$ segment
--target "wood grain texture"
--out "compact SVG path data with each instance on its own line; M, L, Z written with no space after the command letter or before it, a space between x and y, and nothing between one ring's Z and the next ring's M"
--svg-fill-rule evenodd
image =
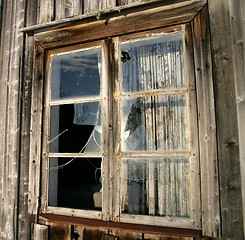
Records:
M49 25L54 23L56 27L61 27L61 21L65 22L64 27L73 25L72 30L57 31L52 34L40 34L35 38L46 48L71 44L108 36L114 36L123 32L128 33L145 30L147 28L156 28L166 25L171 25L191 21L197 9L193 7L188 7L188 3L195 2L197 7L199 1L167 0L162 4L175 3L164 11L153 9L141 17L135 7L132 11L132 6L155 1L129 0L83 0L5 0L0 0L1 17L0 82L0 130L1 134L0 153L0 239L29 239L31 228L30 224L38 213L40 192L42 101L43 77L44 70L42 63L44 56L43 48L36 44L36 56L34 52L34 38L30 30L26 37L18 30L41 23L44 31L50 31ZM211 111L210 117L204 119L205 128L200 131L200 137L202 142L201 154L210 160L202 164L203 194L203 202L207 201L208 207L203 206L203 234L217 236L222 228L223 239L244 239L243 227L245 222L240 210L245 206L244 174L245 170L244 158L245 130L243 122L245 118L245 111L244 60L245 52L244 48L245 28L244 18L245 14L245 4L243 0L209 0L209 10L211 37L211 43L205 41L203 33L196 31L196 36L203 51L212 49L212 59L200 60L200 56L196 56L197 62L196 70L201 79L210 79L213 70L215 96L208 94L213 92L210 82L199 85L199 95L207 97L208 101L199 102L200 114ZM40 240L46 240L46 235L37 224L33 229ZM152 14L156 14L161 20L161 26L155 23ZM221 211L221 229L219 225L220 221L217 210L219 202ZM74 20L79 17L84 18L79 27ZM36 74L32 76L32 64L36 64ZM186 4L185 12L176 5ZM195 24L206 25L200 18ZM77 30L84 39L76 38ZM115 12L123 10L125 14L120 15ZM215 132L217 132L217 148L215 144ZM93 232L88 231L86 236L93 236ZM212 108L214 101L216 118L214 120L214 108ZM113 9L114 13L102 13ZM106 184L113 187L115 182ZM95 17L99 18L95 27ZM135 29L130 27L137 22ZM53 226L54 232L60 229ZM33 112L29 112L31 103ZM124 23L124 28L117 28ZM218 165L215 157L217 153L218 159ZM121 237L127 238L125 232ZM219 179L220 188L216 185ZM145 238L153 237L146 234ZM91 13L93 18L87 18ZM108 32L108 26L113 27ZM123 9L130 6L130 10ZM69 234L68 240L73 238ZM204 183L210 181L211 185ZM116 206L111 207L117 211ZM71 23L69 18L74 18Z
M244 163L245 155L245 148L242 146L245 146L245 128L244 124L245 114L245 47L244 43L245 39L245 2L241 0L235 4L231 1L229 1L230 22L232 37L232 45L234 73L235 89L236 93L237 107L237 114L239 134L239 146L241 174L241 184L243 204L243 219L245 218L245 161ZM243 220L244 228L245 231L245 221Z
M2 156L1 163L1 185L0 189L1 193L1 219L0 223L1 235L7 239L16 239L18 234L18 219L19 203L18 199L19 185L19 163L20 115L21 111L20 106L20 90L22 81L23 51L23 34L18 31L18 29L24 26L24 17L25 1L5 1L3 7L3 21L5 34L2 35L1 44L3 51L3 63L1 71L1 91L4 91L2 95L1 111L4 110L1 121L4 132L0 151Z
M220 227L219 197L218 169L216 139L216 126L214 102L213 80L212 73L211 50L209 35L209 29L207 15L207 10L205 7L194 20L193 25L194 52L195 66L197 90L197 99L199 126L199 136L200 158L201 180L202 224L203 236L219 237L221 232Z
M242 206L241 187L240 162L239 155L238 122L236 96L234 76L235 69L233 63L233 57L232 35L230 22L231 18L228 0L213 0L209 2L209 7L211 34L212 46L213 65L214 81L216 113L217 129L217 142L219 169L221 214L222 224L222 235L224 239L243 239L243 221L241 212ZM233 2L234 7L239 7L239 2ZM236 58L239 56L234 56Z
M55 4L54 0L38 0L38 6L36 10L37 12L37 20L38 24L49 22L54 20L54 4Z
M55 5L55 20L58 20L71 17L77 16L82 14L83 12L83 7L82 0L56 0Z
M3 25L1 31L5 32L5 36L1 35L1 69L0 100L1 102L0 107L0 111L1 115L0 122L0 130L3 135L1 136L2 140L0 143L0 201L1 205L0 212L0 219L1 219L0 223L1 235L3 239L8 237L7 236L5 224L9 221L8 218L9 218L7 210L7 202L8 202L6 190L8 188L7 173L7 169L5 157L6 157L5 143L7 128L6 124L7 112L7 93L8 71L8 67L10 59L10 54L9 52L10 48L9 44L11 40L11 34L9 29L11 24L11 20L4 15L2 22ZM3 9L6 14L10 14L9 6L4 5ZM1 70L5 68L5 71Z
M31 239L35 240L39 239L40 240L48 240L48 226L38 224L34 224L33 238Z
M35 65L34 71L32 89L32 100L31 115L30 138L30 144L29 167L29 179L28 200L29 206L28 210L31 215L37 215L39 206L40 190L40 184L41 178L40 180L41 155L41 151L42 117L42 101L43 79L44 71L43 67L44 53L43 49L38 45L36 43L34 51L34 67Z
M102 17L97 22L94 18L88 19L82 24L74 25L71 27L66 27L49 32L44 32L36 35L35 38L44 48L49 48L78 43L85 41L98 39L106 37L118 35L124 33L129 33L137 31L149 30L163 26L167 26L179 24L190 21L200 9L203 5L204 1L199 1L195 3L181 3L170 6L164 6L146 10L143 12L138 12L126 11L121 13L108 14L110 15ZM154 20L158 18L158 22Z

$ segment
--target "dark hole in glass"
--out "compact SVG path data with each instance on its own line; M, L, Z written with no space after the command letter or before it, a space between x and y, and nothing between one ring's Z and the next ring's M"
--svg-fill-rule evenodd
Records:
M50 171L49 194L49 205L70 208L94 210L101 210L102 205L101 194L101 158L50 158ZM59 111L53 114L54 119L52 121L51 128L55 126L55 121L57 118L58 132L60 133L65 132L57 137L53 136L54 140L51 144L51 150L55 145L59 150L56 152L67 153L74 153L83 152L90 136L95 126L93 125L84 125L74 124L73 117L74 119L74 104L69 104L57 106Z
M81 209L96 210L101 210L101 158L77 158L64 167L58 170L58 181L57 206L62 207ZM65 164L71 160L63 157L58 159L58 164L61 165Z

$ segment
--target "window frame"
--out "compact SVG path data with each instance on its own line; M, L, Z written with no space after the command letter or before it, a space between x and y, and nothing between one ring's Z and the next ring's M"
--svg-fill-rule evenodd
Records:
M186 152L190 151L190 173L192 173L190 177L190 198L190 210L191 214L190 218L179 217L142 215L120 213L120 209L117 209L119 216L120 222L137 224L143 221L145 224L154 225L152 222L158 222L155 225L180 228L200 229L200 212L197 210L200 203L200 183L199 174L200 176L199 167L199 154L197 116L196 98L194 69L190 66L194 66L193 57L192 41L190 41L191 30L189 24L183 24L174 27L162 28L155 30L151 30L140 33L120 36L115 38L113 43L117 46L120 42L136 40L141 38L154 36L168 34L174 34L182 31L183 42L184 72L187 85L186 95L187 97L187 106L188 124L189 148ZM130 155L137 156L146 156L150 157L165 156L171 156L171 151L155 152L156 151L130 153L130 151L125 153L120 152L120 150L114 149L115 154L113 158L117 159L119 165L121 155L130 156ZM119 105L114 108L113 112L117 112L117 116L121 116L121 110L120 103L117 104ZM179 154L183 156L185 151L179 151L172 150L172 154ZM120 70L119 70L115 81L118 81L120 74ZM116 64L120 65L120 59L116 59ZM119 92L115 94L120 95L120 90L115 90ZM117 134L120 139L120 130ZM120 182L119 177L115 182ZM115 56L120 56L119 54L115 54ZM115 121L113 125L117 124ZM117 176L120 174L114 174ZM120 129L119 125L118 129Z
M51 106L56 103L64 104L81 102L81 98L78 101L74 99L64 100L51 100L50 94L45 94L44 99L44 109L43 114L45 121L43 121L43 140L42 144L43 160L42 169L49 169L49 158L55 157L57 158L62 157L70 159L91 157L98 158L103 158L104 152L92 153L50 153L48 144L50 140L49 138L50 134L50 112ZM51 60L51 55L60 55L64 54L68 52L78 51L82 49L86 50L92 48L101 48L102 56L101 56L104 61L102 61L102 78L104 79L103 83L108 83L107 77L109 75L104 73L107 71L108 66L106 65L107 59L106 61L107 55L104 50L105 48L105 42L102 40L90 43L82 44L51 50L46 50L46 60L47 58L46 69L47 69L44 87L44 92L51 93ZM75 210L73 209L67 210L67 208L61 207L56 207L48 206L48 183L49 175L48 171L42 171L43 175L42 192L41 200L42 204L42 209L44 209L44 212L54 212L59 213L60 211L71 215L73 211L76 211L78 215L85 217L93 216L93 218L100 219L101 217L101 213L93 210ZM108 98L106 97L108 89L108 86L101 84L101 92L100 96L94 97L86 97L82 99L82 101L92 101L96 100L102 103L104 109L108 109ZM102 133L105 133L109 131L108 124L102 124ZM100 113L107 122L108 120L108 111L104 111L104 113Z
M110 37L120 36L121 34L125 35L133 33L137 35L139 31L156 31L160 27L171 31L178 28L178 25L185 25L186 31L185 40L185 44L189 44L193 41L194 50L190 45L193 57L188 57L187 61L195 64L188 65L188 72L192 73L190 79L193 79L192 84L195 84L195 77L197 71L194 67L196 63L198 49L202 50L198 44L198 25L201 26L197 19L197 13L201 11L205 5L207 1L197 1L197 2L174 4L157 8L157 14L153 18L154 24L151 17L148 21L150 25L144 23L148 16L152 16L152 9L149 9L147 13L140 12L128 14L127 21L133 21L139 27L136 32L134 26L117 30L118 26L126 25L123 20L123 15L118 14L118 16L113 14L112 18L101 20L92 20L90 24L84 23L80 23L77 25L63 27L45 32L34 32L35 46L35 55L34 76L32 98L31 146L35 147L30 153L30 160L31 164L30 175L30 179L36 179L37 187L31 184L31 188L35 191L29 195L30 203L30 208L32 213L38 213L64 215L64 209L49 208L47 212L45 204L43 206L45 195L45 189L43 180L45 176L41 169L46 169L40 166L43 164L41 150L42 133L39 127L46 122L42 117L45 112L45 103L43 106L43 92L39 90L43 88L45 93L44 80L48 73L44 65L45 59L47 60L46 53L54 48L66 47L72 44L83 44L90 40L93 40L105 38L107 42L108 46L115 44ZM196 213L194 219L194 224L186 223L186 221L181 221L176 223L174 218L163 222L163 217L160 217L161 222L158 226L197 229L205 228L204 221L211 216L219 216L219 210L216 205L214 213L209 213L204 217L200 213ZM110 216L106 217L103 214L85 210L71 210L68 214L77 217L98 219L119 221L117 217ZM140 214L138 218L134 216L131 220L127 217L120 217L120 222L137 224L143 220ZM208 167L203 164L205 161L202 155L200 155L202 181ZM96 36L90 30L97 31L101 28L106 29L112 25L112 30L106 33L102 29L102 35ZM199 188L207 184L199 182L199 174L197 171L195 186ZM114 75L117 70L115 66L109 65L106 71L113 71ZM112 48L107 49L107 58L113 58ZM152 225L152 217L146 216L146 224ZM197 89L198 98L202 103L205 97L200 95L200 90ZM195 204L195 209L201 209L202 201ZM176 22L177 17L173 18L177 11L182 17ZM199 138L200 148L204 145L200 139L202 137L199 130ZM184 10L188 10L183 16L179 12ZM216 217L216 224L214 228L219 226L219 221ZM209 114L211 110L206 108L205 114ZM217 179L211 184L217 187ZM162 14L169 17L156 18ZM213 108L212 100L207 106ZM192 89L189 94L195 95L195 91ZM200 119L191 119L194 121L200 123ZM212 192L208 194L208 198L212 198ZM41 196L41 207L39 210L40 204L39 200ZM197 87L200 87L200 83L197 83ZM201 105L197 103L197 109ZM208 90L212 93L212 88ZM73 36L68 39L67 36ZM192 157L198 158L198 155ZM203 199L203 193L200 198ZM84 30L86 34L83 36ZM195 169L199 169L198 165ZM202 217L202 224L200 220ZM136 20L133 20L136 16Z

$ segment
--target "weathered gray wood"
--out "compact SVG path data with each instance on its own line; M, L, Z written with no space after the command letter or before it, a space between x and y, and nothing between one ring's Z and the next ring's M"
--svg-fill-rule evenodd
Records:
M25 25L27 26L31 26L37 24L38 24L37 17L38 13L37 8L38 10L38 1L40 0L25 0L26 8Z
M77 16L82 14L83 9L82 8L82 1L80 0L57 0L55 3L55 20L57 20L65 18Z
M222 234L224 239L243 239L243 223L241 211L242 207L240 169L237 116L236 94L235 89L233 60L231 31L230 26L229 0L211 0L209 3L210 23L211 31L212 49L213 63L214 83L216 108L217 132L218 153L219 167L221 211L222 227ZM237 2L233 1L234 6L239 3ZM239 56L233 56L236 58Z
M41 159L40 149L35 147L40 146L41 126L41 108L35 109L32 113L39 121L32 124L32 131L31 155L30 162L27 157L29 137L28 127L30 119L28 118L30 101L29 97L31 93L31 74L32 56L32 46L34 41L31 36L26 44L27 49L25 67L25 79L24 94L19 96L22 79L23 54L22 49L24 45L23 36L18 30L24 27L24 13L27 18L27 27L36 24L50 24L52 20L68 21L64 18L79 16L83 11L88 13L102 11L114 7L115 1L85 1L86 10L82 10L81 1L75 0L59 0L63 4L58 5L58 1L48 0L12 1L8 0L4 1L0 0L0 9L3 5L1 29L0 103L0 130L1 134L0 150L0 239L28 239L29 227L27 208L27 188L30 183L29 192L29 213L37 214L39 194L40 167L36 161ZM244 161L244 141L245 131L243 122L245 117L244 94L244 26L245 4L243 0L209 0L209 6L212 40L214 76L217 121L219 169L221 189L221 197L222 229L224 238L237 239L242 239L244 235L242 231L242 203L240 185L245 183L244 174L245 170ZM41 103L37 101L43 93L37 90L42 88L42 78L35 76L36 86L33 87L33 105ZM100 32L100 28L87 27L82 29L89 38ZM118 0L116 5L127 6L144 2L133 0ZM21 96L23 99L22 126L19 121L20 103ZM104 20L101 25L104 32L101 36L105 36L106 29ZM131 22L125 21L125 28L121 31L126 31ZM78 38L66 43L79 42ZM143 18L139 29L144 29L143 24ZM90 35L85 31L96 30ZM183 16L180 21L190 20ZM29 165L30 163L30 180L28 180ZM241 165L242 181L240 179L240 163ZM245 198L243 193L243 206L245 206ZM44 71L40 65L40 74ZM21 139L20 137L20 125L22 129ZM180 20L175 18L177 24ZM240 148L238 150L238 139ZM168 14L169 18L174 17ZM34 58L39 59L40 55ZM115 29L119 25L115 24ZM30 17L34 20L29 21ZM59 40L56 36L54 39ZM117 34L116 30L113 34ZM19 190L19 198L17 194Z
M216 126L214 102L213 77L212 74L211 49L209 35L209 31L207 10L206 6L193 21L193 34L195 67L197 90L197 101L199 121L199 138L200 158L201 180L202 225L203 236L220 237L221 232L220 225L219 191L218 174L217 149L216 138Z
M100 7L99 9L100 3L101 5L101 0L84 0L84 12L85 14L92 13L101 9Z
M116 1L114 0L104 0L102 5L102 9L107 9L114 8L116 5Z
M48 240L48 226L38 224L34 224L34 233L32 239L33 240Z
M239 135L239 148L240 158L241 176L243 207L243 219L245 218L245 146L245 127L244 123L245 115L245 44L245 1L241 0L235 4L231 1L229 1L230 23L232 36L232 40L233 44L232 43L234 74L235 88L236 92L237 108L237 112ZM245 231L245 221L243 220L244 225L244 233Z
M7 92L8 73L9 57L10 59L9 45L11 41L11 32L9 31L11 20L4 15L2 22L2 27L1 32L5 32L5 34L2 34L1 37L1 68L0 97L1 104L0 105L0 111L1 115L0 122L0 130L2 134L0 144L0 207L0 233L3 240L7 238L6 228L6 224L8 224L9 218L7 210L7 204L8 202L6 189L8 188L7 183L6 160L5 142L6 138L6 122ZM6 1L3 9L6 14L10 16L10 7L5 4L9 3Z
M38 0L38 8L36 10L38 15L37 18L38 18L37 20L39 24L49 22L54 20L54 0Z
M20 179L19 202L19 230L18 235L19 239L27 239L30 234L31 223L30 220L31 220L28 214L28 197L29 175L29 165L30 137L30 133L31 103L31 89L32 79L33 57L33 45L34 47L33 37L29 37L26 42L26 47L25 58L27 61L25 65L24 72L24 80L22 90L21 89L22 109L21 133L20 156Z
M38 212L40 192L40 184L41 178L40 180L41 156L41 145L42 123L42 101L43 79L44 71L43 67L44 53L43 49L37 44L35 45L34 62L35 68L34 72L32 88L32 99L31 116L30 139L30 145L29 168L29 189L28 194L29 192L28 198L29 206L28 210L30 214L37 215Z
M30 131L31 109L32 80L33 68L34 44L34 40L33 36L26 36L25 43L23 41L23 45L25 49L24 58L23 79L23 85L21 90L20 88L20 96L22 104L21 120L20 157L20 167L19 176L20 182L19 197L19 206L18 239L28 239L31 234L31 224L34 219L29 215L28 210L29 205L28 201L29 179L29 162L30 140ZM28 0L25 2L27 11L26 18L26 25L32 25L37 23L37 0Z
M195 81L195 66L193 56L194 52L193 51L193 42L192 35L193 35L192 31L191 24L185 24L185 46L186 44L184 63L185 61L185 73L186 71L185 77L188 82L189 88L189 105L188 105L190 113L189 116L189 125L190 131L189 142L191 150L190 163L191 161L190 172L190 187L191 209L191 213L196 225L200 228L201 224L200 193L201 195L200 186L200 158L198 134L198 119L197 112L198 110L196 98L197 96L197 85Z
M4 90L3 97L1 104L4 110L3 125L5 134L3 134L1 149L2 164L1 173L2 178L1 180L2 184L1 186L2 194L1 198L2 202L0 228L2 232L0 235L7 239L16 239L18 234L18 222L17 218L18 214L18 210L19 174L19 149L20 141L19 143L20 129L20 98L19 91L22 80L22 61L23 39L23 35L17 30L24 26L24 10L25 8L24 1L5 1L4 5L3 16L4 30L7 35L3 34L2 36L1 45L4 51L3 60L4 60L1 71L2 74L1 79L1 90Z

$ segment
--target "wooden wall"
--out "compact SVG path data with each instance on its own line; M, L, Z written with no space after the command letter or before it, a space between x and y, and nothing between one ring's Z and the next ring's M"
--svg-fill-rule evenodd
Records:
M244 84L245 80L244 69L244 37L243 33L244 27L244 16L241 11L242 7L244 8L244 1L233 1L215 0L209 2L211 37L213 53L213 65L215 94L218 147L219 171L220 184L222 228L224 236L228 239L242 239L244 234L242 227L243 223L241 185L241 173L244 178L244 172L240 172L240 165L244 160L244 132L244 126L242 126L241 113L244 118L244 103L238 98L244 96Z
M33 53L34 41L33 37L18 30L28 26L49 24L53 21L67 21L71 18L76 19L86 16L94 15L98 17L105 11L109 11L114 8L120 9L125 7L152 2L148 0L41 0L0 0L1 35L0 50L0 167L0 239L18 239L22 240L30 239L36 217L28 214L29 179L29 171L31 163L29 162L30 130L30 115L32 80ZM245 106L244 102L245 96L245 63L244 59L245 53L244 43L245 37L245 0L208 0L210 20L211 41L215 95L219 167L220 193L222 232L224 239L244 239L243 220L245 205L245 129L244 125L245 115ZM185 1L183 0L165 0L164 3ZM51 229L57 229L57 225L52 225ZM88 229L86 235L92 234ZM70 228L70 226L63 226L63 228ZM85 231L78 227L78 231ZM145 236L149 239L153 236Z

